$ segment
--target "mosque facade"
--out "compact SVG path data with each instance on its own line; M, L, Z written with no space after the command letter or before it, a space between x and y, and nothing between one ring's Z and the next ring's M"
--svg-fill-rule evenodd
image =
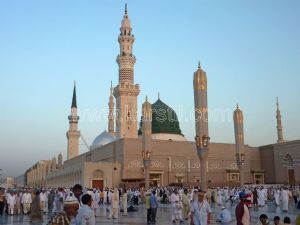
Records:
M80 132L78 128L80 119L77 113L76 86L74 85L70 116L68 116L69 124L69 129L66 134L68 142L67 153L67 159L63 162L61 154L51 160L40 160L25 172L25 181L27 186L44 186L49 187L70 186L79 183L86 187L93 188L128 186L144 186L148 181L150 186L164 186L172 184L184 184L197 185L202 182L200 174L200 163L197 153L195 141L188 141L183 134L175 111L170 107L159 97L156 102L152 104L146 99L143 105L143 115L141 119L137 119L137 98L140 92L140 86L134 83L134 66L136 59L133 53L133 46L135 39L126 7L123 18L118 39L120 50L116 60L119 67L119 84L115 87L111 87L108 106L109 111L108 120L108 129L97 136L90 147L90 151L78 155ZM208 157L205 166L208 186L238 185L241 178L245 184L281 183L300 184L300 140L285 142L283 138L283 132L278 100L276 113L278 140L276 144L258 147L254 147L244 144L244 139L242 116L242 112L238 107L234 114L236 143L232 144L222 143L209 143ZM236 155L241 153L242 169L237 161ZM145 122L146 112L151 116L151 124ZM195 73L205 73L200 64ZM200 89L207 90L207 85L200 85ZM207 96L202 96L202 100L207 102ZM147 168L145 162L149 163Z

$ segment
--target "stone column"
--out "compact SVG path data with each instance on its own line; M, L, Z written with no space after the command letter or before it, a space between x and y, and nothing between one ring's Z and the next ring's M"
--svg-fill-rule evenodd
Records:
M143 161L145 172L145 187L146 189L149 188L150 174L149 175L150 170L149 172L151 160L149 159L144 159Z

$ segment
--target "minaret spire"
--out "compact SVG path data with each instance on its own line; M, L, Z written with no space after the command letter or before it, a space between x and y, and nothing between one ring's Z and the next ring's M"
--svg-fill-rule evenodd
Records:
M79 117L77 113L77 108L76 89L76 84L74 80L73 96L72 99L71 112L69 116L68 115L69 125L69 130L68 130L66 135L67 135L68 142L67 157L69 159L77 156L79 152L79 141L80 133L78 130L78 123Z
M76 93L76 81L74 81L73 95L72 100L71 108L77 108L77 104Z
M125 14L127 14L127 3L125 3Z
M276 104L277 108L276 112L277 126L277 132L278 138L277 143L282 143L284 142L283 135L283 131L282 122L281 113L279 107L279 101L277 96L276 100Z

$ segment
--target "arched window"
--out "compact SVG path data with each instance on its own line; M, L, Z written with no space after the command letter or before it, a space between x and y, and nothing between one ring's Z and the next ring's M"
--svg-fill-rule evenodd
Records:
M291 155L290 154L286 154L284 158L285 163L288 168L293 168L294 164L293 166L293 159Z
M104 175L103 177L103 172L100 170L95 170L93 173L93 179L103 179Z

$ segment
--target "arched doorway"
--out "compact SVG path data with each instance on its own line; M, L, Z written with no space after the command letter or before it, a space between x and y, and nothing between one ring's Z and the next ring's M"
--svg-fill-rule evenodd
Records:
M286 154L284 158L287 168L288 172L288 184L291 185L295 185L295 178L294 165L292 156L290 154Z
M100 170L95 170L92 175L92 188L94 188L103 189L103 185L104 175L102 171Z

